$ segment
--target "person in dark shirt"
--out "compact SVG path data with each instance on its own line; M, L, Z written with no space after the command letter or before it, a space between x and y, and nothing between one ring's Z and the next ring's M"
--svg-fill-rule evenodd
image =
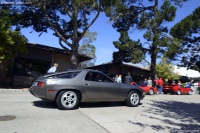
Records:
M143 82L143 86L147 86L148 85L147 78L145 78Z
M128 85L129 84L133 81L131 75L130 77L130 73L128 73L126 77L125 75L125 81Z

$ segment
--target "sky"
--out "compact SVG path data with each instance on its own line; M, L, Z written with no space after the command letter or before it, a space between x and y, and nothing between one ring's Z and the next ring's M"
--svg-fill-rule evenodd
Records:
M119 51L113 46L113 41L118 41L119 36L120 36L118 32L112 27L112 24L106 16L102 13L100 15L95 22L90 28L89 31L92 32L97 32L96 40L93 44L96 48L96 54L97 58L95 64L96 65L109 62L112 61L112 53L115 51ZM48 33L44 33L40 36L39 37L39 33L33 31L32 28L21 29L21 33L27 38L30 43L35 43L54 47L61 48L56 37L52 35L54 33L53 32L49 30ZM181 8L179 7L177 8L176 17L174 21L166 24L169 28L183 19L187 16L191 14L196 8L200 6L200 0L188 0ZM140 39L141 41L145 41L142 36L143 32L139 31L134 31L129 35L131 35L131 39L136 40Z

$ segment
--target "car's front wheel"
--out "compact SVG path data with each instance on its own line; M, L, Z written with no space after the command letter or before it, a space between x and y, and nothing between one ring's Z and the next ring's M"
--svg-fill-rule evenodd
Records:
M126 100L126 102L127 106L134 107L138 106L140 102L140 96L138 92L136 91L131 91L128 96Z
M193 93L191 89L188 93L189 95L193 95L191 94Z
M152 95L154 94L154 92L152 88L149 90L149 94Z
M179 89L177 92L178 95L181 95L181 91Z
M68 91L63 91L58 94L56 101L57 105L59 108L59 109L66 110L70 110L74 109L78 106L80 99L80 98L79 94L75 91L67 90Z

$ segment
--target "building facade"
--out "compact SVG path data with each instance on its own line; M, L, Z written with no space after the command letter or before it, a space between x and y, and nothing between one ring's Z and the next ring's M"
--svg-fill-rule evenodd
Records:
M114 78L116 74L117 75L122 75L122 81L123 81L125 76L126 76L128 72L130 73L134 81L137 82L143 80L144 78L148 78L150 76L150 72L149 69L142 68L137 66L131 65L133 64L120 63L116 63L108 62L110 63L105 63L103 64L90 67L88 67L86 68L99 70L105 73L112 78Z
M33 44L29 43L28 45L27 43L27 53L23 54L16 54L13 60L12 61L4 60L0 67L0 85L3 86L13 86L28 87L32 84L33 79L39 75L47 73L48 69L55 63L58 63L59 65L57 69L57 71L65 71L72 68L72 64L70 60L71 56L71 54L66 52L62 49L52 47L39 44ZM91 59L90 57L82 55L78 55L78 62L86 61Z

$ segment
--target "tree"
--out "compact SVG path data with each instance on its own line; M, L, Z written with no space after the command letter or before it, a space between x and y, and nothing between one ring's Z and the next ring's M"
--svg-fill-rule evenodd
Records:
M10 17L10 13L9 11L5 9L1 9L0 12L0 63L4 60L11 60L17 52L18 53L22 53L26 52L26 47L27 39L18 31L12 31L11 26L12 17L11 19Z
M101 1L103 0L51 0L53 1L47 0L35 1L33 0L31 4L22 5L17 7L13 7L12 9L13 13L17 13L21 14L18 18L18 23L17 27L21 28L28 27L32 27L35 31L40 33L40 36L43 32L47 32L49 28L50 29L54 31L54 35L59 38L59 43L62 48L72 55L71 57L71 61L73 65L72 68L76 68L78 66L78 62L77 58L79 45L80 41L83 37L85 33L89 30L90 26L94 23L103 9L107 2L109 3L109 1L107 0Z
M79 47L79 54L85 55L90 57L93 59L86 61L85 61L81 63L81 67L83 68L91 66L94 66L96 59L96 49L94 45L92 45L93 41L97 40L96 39L96 37L97 33L95 32L86 32L86 33L83 38L82 41L83 44Z
M172 64L167 61L167 60L163 58L157 65L156 63L156 73L157 77L163 77L161 78L171 80L178 79L179 79L179 75L178 74L174 72L174 68Z
M119 63L124 62L129 62L136 63L140 62L144 59L144 55L142 51L140 50L138 46L140 45L141 47L141 43L138 41L134 41L130 39L127 31L121 31L120 34L119 43L118 41L114 41L113 43L118 50L118 51L113 53L113 62Z
M175 54L174 57L175 57L174 60L179 61L180 61L179 65L182 66L186 66L184 67L195 69L200 71L200 65L199 67L200 59L200 20L200 7L198 7L193 13L182 20L171 28L170 33L174 38L177 38L181 40L182 44L182 51L186 52L181 55L182 56Z
M165 56L167 57L172 55L175 53L180 53L180 50L181 44L178 39L175 39L168 36L168 27L163 25L167 23L167 22L171 22L175 18L176 12L176 7L172 5L171 5L170 1L166 0L163 3L160 7L159 9L158 4L158 0L154 0L155 3L153 7L153 10L148 10L142 13L137 23L137 28L140 30L146 31L145 32L143 36L147 41L148 42L140 42L140 40L136 41L133 41L128 38L129 34L127 33L129 32L131 27L134 27L132 22L129 24L128 19L127 22L123 20L123 24L119 25L116 26L117 30L121 33L120 42L114 42L114 44L118 49L119 47L119 51L114 53L114 60L118 59L121 61L128 62L139 63L143 60L147 61L150 65L150 72L152 79L154 79L156 74L156 63L157 59L162 57ZM150 56L150 62L146 60L145 60L147 56ZM124 36L123 38L125 38L123 43L121 43L121 37ZM128 28L122 28L127 26L128 24ZM181 2L183 1L178 1Z

